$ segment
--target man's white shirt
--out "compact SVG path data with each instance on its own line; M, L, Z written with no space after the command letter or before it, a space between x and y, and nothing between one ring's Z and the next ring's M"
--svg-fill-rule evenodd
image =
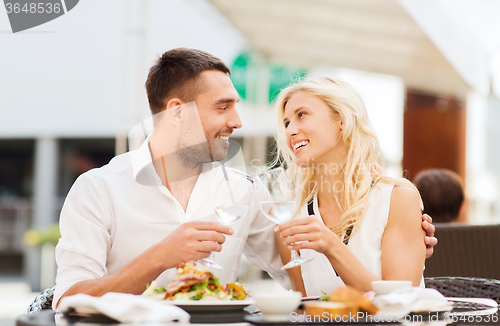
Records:
M69 192L61 212L60 221L61 238L56 248L56 261L58 265L55 294L53 302L54 308L60 298L71 286L80 281L95 279L114 273L152 246L173 232L183 223L194 221L216 221L213 205L214 193L224 179L221 167L216 167L212 164L204 164L203 171L198 178L185 211L161 181L154 169L149 148L149 137L139 149L113 158L109 164L83 174L78 178ZM216 277L220 278L222 283L234 281L237 275L241 254L245 255L252 264L266 271L285 288L291 288L286 273L280 269L282 265L275 242L274 231L274 224L266 218L259 209L259 201L269 200L269 195L258 180L251 181L247 178L234 176L229 179L237 204L250 206L248 214L231 225L234 234L226 237L222 251L216 254L216 262L224 267L224 271L213 271ZM167 285L174 277L176 272L173 267L161 274L156 281L159 286Z

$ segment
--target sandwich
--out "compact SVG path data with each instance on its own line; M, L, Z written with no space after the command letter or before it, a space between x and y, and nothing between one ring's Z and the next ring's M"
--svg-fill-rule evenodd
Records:
M158 299L169 300L234 300L244 300L247 294L241 285L234 283L228 283L225 289L220 283L209 270L196 268L196 262L189 262L177 266L177 274L173 281L165 287L157 288L154 281L142 295L151 296Z

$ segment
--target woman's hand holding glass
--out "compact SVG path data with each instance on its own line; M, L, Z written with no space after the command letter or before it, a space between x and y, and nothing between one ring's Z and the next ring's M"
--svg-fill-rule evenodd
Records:
M311 215L307 217L293 219L287 222L277 225L275 231L280 233L280 236L285 239L284 241L290 250L311 249L324 254L328 254L328 251L334 250L335 246L343 243L338 238L331 230L318 220L317 216Z
M261 210L267 218L278 224L285 223L292 219L297 210L297 203L293 197L293 187L291 182L288 178L283 168L279 167L274 169L269 170L259 175L259 177L274 199L271 201L263 201L259 203ZM287 269L299 266L313 259L306 260L300 257L296 250L291 250L291 261L284 266L283 269Z

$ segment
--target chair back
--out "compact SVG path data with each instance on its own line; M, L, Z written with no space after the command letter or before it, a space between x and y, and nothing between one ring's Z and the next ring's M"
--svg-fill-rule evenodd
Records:
M31 303L28 308L28 314L41 312L43 310L52 310L52 304L55 288L56 285L54 285L50 287L41 292Z
M479 298L488 298L494 300L500 304L500 281L491 279L460 277L437 277L433 278L424 278L426 288L434 288L446 297L456 297Z
M426 260L424 275L426 277L453 276L483 278L500 280L500 225L472 225L450 224L439 224L435 223L436 228L435 235L438 239L438 244L435 248L434 253L430 258Z

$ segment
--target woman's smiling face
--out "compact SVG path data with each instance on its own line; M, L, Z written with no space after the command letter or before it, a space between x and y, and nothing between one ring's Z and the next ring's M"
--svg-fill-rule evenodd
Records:
M290 97L285 107L283 123L286 129L287 145L296 156L296 165L303 167L310 167L315 164L324 163L328 164L331 163L342 162L345 158L346 152L346 148L341 139L341 133L343 126L341 119L335 120L332 117L332 112L331 108L318 98L305 92L298 92Z

